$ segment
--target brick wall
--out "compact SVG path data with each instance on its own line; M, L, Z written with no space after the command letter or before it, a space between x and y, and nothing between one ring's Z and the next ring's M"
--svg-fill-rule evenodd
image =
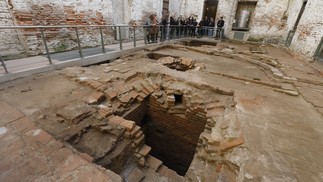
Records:
M0 25L13 25L13 21L15 21L17 25L64 25L99 25L112 24L113 20L112 14L112 3L109 1L91 0L93 1L84 0L76 2L64 1L60 0L50 1L46 0L37 2L35 1L9 0L11 1L0 0L0 17L3 13L7 20L1 19L0 21ZM6 37L7 40L1 42L8 42L12 43L12 48L6 44L0 45L8 50L13 48L12 52L23 52L28 55L32 55L45 53L45 49L41 37L39 30L33 29L27 29L20 31L22 37L19 43L16 31L9 31L14 35L11 37ZM74 29L61 28L62 29L47 29L45 33L49 48L51 52L57 52L74 49L77 47L77 43L75 31ZM79 29L81 44L82 47L90 47L99 46L101 42L99 30L98 28ZM114 32L111 27L104 30L104 40L106 44L112 43L114 39ZM1 55L7 55L11 52L2 52ZM25 49L22 49L22 44L25 44ZM0 30L2 35L6 31Z
M147 106L148 99L145 99L144 101L136 106L133 106L129 112L125 114L124 118L128 120L130 120L135 121L136 125L141 126L142 124L142 120L143 120L145 116L148 111Z
M148 111L146 116L143 122L142 128L146 136L145 141L146 144L152 147L152 155L156 156L161 160L169 167L175 169L179 174L184 175L190 164L193 157L195 153L197 142L200 134L204 129L206 121L206 118L201 117L196 115L192 112L185 112L185 108L182 114L173 114L169 113L151 96L148 103ZM170 109L175 109L173 108L167 108Z

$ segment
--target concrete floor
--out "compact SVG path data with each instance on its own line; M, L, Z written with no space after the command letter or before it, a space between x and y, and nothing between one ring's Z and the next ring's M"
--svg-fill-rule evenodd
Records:
M109 178L118 177L110 171L106 172L93 164L83 159L81 163L69 168L60 175L59 170L60 166L68 165L63 158L57 159L50 154L42 152L42 147L32 145L34 140L30 141L23 136L30 135L41 140L40 132L46 133L47 138L52 138L43 128L39 121L43 117L51 117L61 107L76 100L82 100L95 90L91 86L80 83L78 79L85 78L113 86L114 80L127 80L135 73L160 74L168 75L174 79L179 79L184 83L193 83L199 85L208 85L222 90L233 91L235 104L234 109L236 125L244 141L243 145L233 148L222 156L239 168L233 181L323 181L323 160L322 156L323 144L323 65L317 62L309 63L291 53L284 48L267 45L259 45L244 43L222 42L215 46L206 46L194 47L179 45L173 45L159 49L152 48L131 53L123 59L109 64L84 68L78 67L70 68L60 71L38 74L0 84L0 111L1 115L0 124L0 160L5 162L0 163L0 181L19 181L23 179L44 181L49 180L61 181L71 179L77 181L80 177L81 170L91 170L92 177L100 173L98 181L103 181ZM183 72L170 69L154 60L145 58L145 54L150 52L177 57L190 57L206 67L196 71L191 70ZM186 178L195 181L233 180L215 169L196 159L190 165L196 168L187 174ZM24 155L38 157L43 161L42 165L30 165L29 161ZM65 147L61 144L52 151L67 149L72 156L71 149ZM17 128L16 123L20 126L28 122L20 119L27 119L29 124L23 129ZM39 145L49 146L50 141L40 141ZM255 47L262 51L257 53L249 51ZM21 141L23 145L15 145L11 143ZM59 123L52 124L53 131ZM28 172L30 168L34 169L32 173ZM78 158L80 154L74 154Z

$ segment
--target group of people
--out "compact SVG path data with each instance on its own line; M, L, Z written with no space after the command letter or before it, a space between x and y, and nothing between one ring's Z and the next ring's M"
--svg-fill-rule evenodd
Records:
M171 39L178 38L184 36L196 37L207 36L211 38L215 36L215 38L222 38L223 34L224 21L222 16L216 23L216 25L214 19L206 17L198 22L192 15L186 19L181 16L176 19L171 16L168 23L168 17L163 18L159 24L156 14L151 14L145 24L146 35L146 39L148 43L156 43L159 31L161 34L160 41L164 41L166 39L167 31L167 26L169 22L169 38ZM216 28L215 30L215 24Z

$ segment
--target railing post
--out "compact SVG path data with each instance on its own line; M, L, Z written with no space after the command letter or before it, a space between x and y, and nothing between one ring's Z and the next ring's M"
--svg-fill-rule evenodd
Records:
M49 64L52 64L52 59L51 59L47 44L45 36L43 29L40 29L42 38L43 40L46 52L49 62Z
M105 53L106 53L105 49L104 40L103 36L102 27L100 27L100 34L101 38L102 52Z
M78 46L80 57L83 58L83 55L81 46L79 36L78 29L76 26L75 28L77 39Z
M1 55L0 56L0 61L5 71L5 73L8 73L8 71L4 62Z
M134 47L136 47L136 26L133 26L133 31L134 37L133 35L134 39Z
M166 40L169 41L170 39L170 25L168 22L167 24L166 27L167 25L166 30Z
M119 31L118 29L119 33L119 38L120 50L123 50L122 43L122 39L121 30L121 26L118 26Z
M161 29L160 33L161 31L160 36L160 42L164 42L165 41L164 38L164 34L165 28L163 24L160 28Z

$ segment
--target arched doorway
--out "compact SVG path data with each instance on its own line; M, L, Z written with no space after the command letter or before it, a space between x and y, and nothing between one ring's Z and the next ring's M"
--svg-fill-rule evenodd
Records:
M215 21L217 11L218 1L219 0L205 0L204 3L203 18L206 16L209 18L211 18L212 17Z

